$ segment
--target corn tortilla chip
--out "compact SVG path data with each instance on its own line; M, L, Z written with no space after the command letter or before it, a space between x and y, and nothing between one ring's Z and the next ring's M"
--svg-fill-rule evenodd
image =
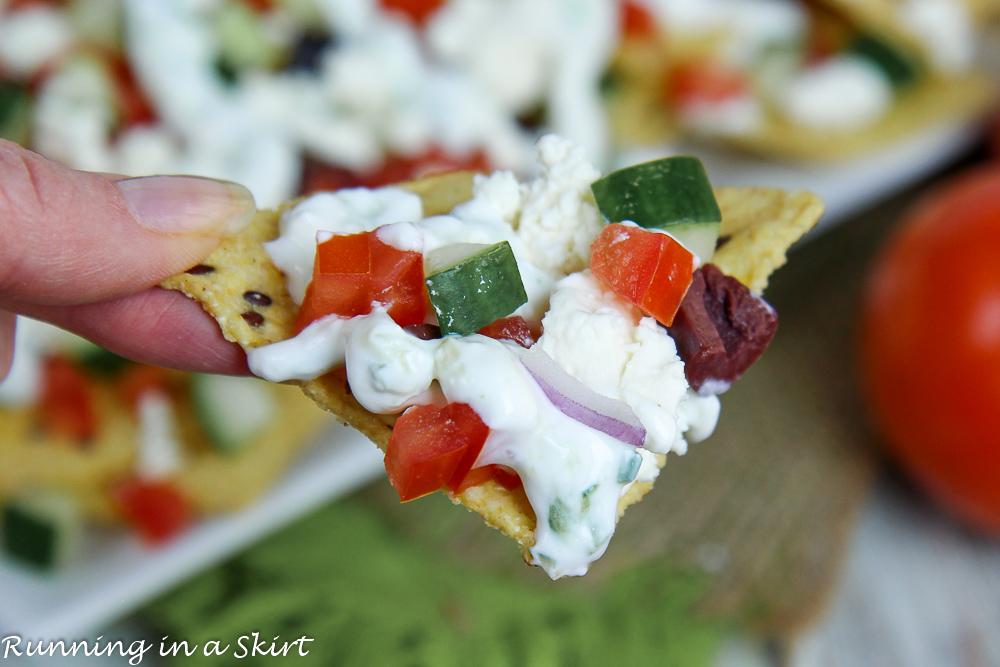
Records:
M289 336L297 307L290 299L279 271L269 264L258 240L265 239L268 229L276 236L280 212L261 211L249 231L223 242L204 263L217 269L209 273L183 274L165 281L162 286L179 290L196 299L218 320L226 337L248 350L272 342L281 331ZM728 188L717 191L723 213L722 236L728 238L715 258L721 268L756 289L762 289L771 271L784 262L786 249L816 222L824 209L816 197L808 193L785 193L777 190ZM526 560L530 561L529 549L534 545L535 515L522 489L510 491L491 480L451 499L482 515L486 522L517 541ZM334 371L314 380L295 382L316 403L373 440L385 452L395 417L370 413L353 398L343 373ZM425 215L440 214L471 197L472 175L462 171L401 185L420 195L425 205ZM239 312L247 308L239 296L250 289L266 291L275 301L266 316L275 320L258 327L247 326ZM652 483L635 484L619 502L619 514L652 488ZM661 468L666 458L658 455Z

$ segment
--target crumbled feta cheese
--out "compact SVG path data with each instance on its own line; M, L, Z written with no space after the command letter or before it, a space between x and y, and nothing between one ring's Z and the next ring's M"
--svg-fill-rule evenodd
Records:
M894 93L891 82L879 68L865 59L855 56L841 55L802 72L791 80L780 100L783 110L792 121L807 127L824 130L852 130L869 126L883 117L892 104Z
M539 177L522 186L522 206L517 228L518 235L527 247L530 261L555 277L581 270L589 265L590 247L603 225L601 215L593 203L589 186L601 175L587 160L583 148L555 135L546 135L539 140L538 145L541 173Z
M537 344L567 372L598 393L626 403L633 409L647 431L646 448L664 455L680 444L677 415L679 405L686 397L687 386L683 363L678 357L673 338L651 318L646 318L611 292L606 292L588 272L571 274L557 284L550 300L550 309L543 320L543 333Z
M0 16L0 63L5 71L16 78L25 79L32 77L53 60L70 49L74 40L71 26L65 14L57 9L43 4L35 4Z
M973 64L976 48L976 39L974 26L966 3L955 0L904 0L898 7L902 23L922 41L926 48L933 67L946 74L956 74L968 69Z
M139 477L147 479L163 479L171 476L180 470L183 464L183 449L177 437L173 408L170 398L164 393L158 390L147 390L140 395L137 402L138 434L138 446L135 470Z

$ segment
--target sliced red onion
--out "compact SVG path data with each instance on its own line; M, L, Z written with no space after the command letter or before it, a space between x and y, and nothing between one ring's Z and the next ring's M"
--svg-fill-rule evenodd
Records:
M645 440L646 430L630 406L621 401L609 398L594 391L566 372L536 344L530 348L522 350L519 356L520 360L555 407L570 418L632 446L642 447Z

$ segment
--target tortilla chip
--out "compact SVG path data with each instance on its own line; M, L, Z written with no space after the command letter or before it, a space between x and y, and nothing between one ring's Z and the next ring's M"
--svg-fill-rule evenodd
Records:
M162 284L166 288L177 289L197 300L219 321L226 337L248 350L273 341L282 332L289 336L297 307L290 299L277 269L271 265L258 241L277 234L280 211L261 211L249 230L234 238L225 240L204 264L216 268L215 272L175 276ZM783 263L786 249L818 221L823 209L817 198L809 193L785 193L777 190L728 188L717 191L723 214L722 233L727 240L714 258L721 267L757 290L765 286L768 274ZM531 560L529 549L534 545L535 515L522 489L510 491L491 480L451 499L482 515L487 523L517 541L527 562ZM352 397L343 372L334 371L314 380L295 382L315 403L366 435L385 452L396 416L369 413ZM472 174L465 172L455 172L401 185L422 197L426 215L440 214L471 197ZM269 320L258 327L247 326L240 314L249 307L241 297L243 292L265 290L274 300L267 313L257 310ZM651 489L652 483L635 484L619 502L619 514ZM666 457L657 456L661 468Z

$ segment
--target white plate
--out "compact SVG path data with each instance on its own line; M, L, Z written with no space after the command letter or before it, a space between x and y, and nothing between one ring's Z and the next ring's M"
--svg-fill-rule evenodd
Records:
M232 555L257 540L332 499L346 494L383 473L382 455L376 446L355 430L335 424L324 436L270 492L243 512L203 521L170 543L158 548L145 548L135 536L125 531L93 531L88 534L81 560L57 575L36 574L8 561L0 560L0 638L14 633L28 639L79 639L119 618L193 574Z
M34 575L0 559L0 637L14 633L30 638L77 638L106 625L200 570L218 562L323 503L349 492L382 473L381 454L361 435L343 427L335 427L324 443L307 454L279 485L250 508L236 515L205 521L171 543L159 549L145 549L134 537L121 533L91 533L82 562L58 576ZM719 185L764 186L811 190L825 199L828 210L820 226L825 229L955 160L970 148L980 134L975 126L945 127L919 136L883 153L852 164L805 168L694 148L688 149L703 157L713 182ZM632 154L633 162L657 157L657 150Z

